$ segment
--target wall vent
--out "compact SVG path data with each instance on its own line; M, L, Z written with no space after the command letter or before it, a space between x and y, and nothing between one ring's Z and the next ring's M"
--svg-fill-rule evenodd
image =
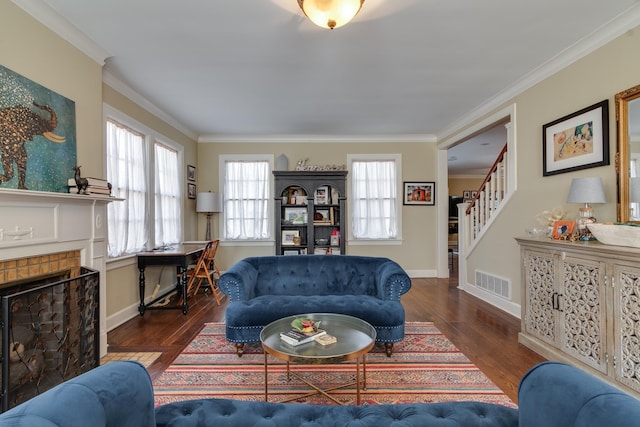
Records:
M476 270L475 275L475 285L478 287L508 300L511 300L511 284L509 280L480 271Z

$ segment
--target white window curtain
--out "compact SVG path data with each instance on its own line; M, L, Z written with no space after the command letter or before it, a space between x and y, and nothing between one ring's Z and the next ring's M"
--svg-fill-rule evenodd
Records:
M148 240L147 223L148 217L146 171L147 160L146 158L144 136L116 122L109 120L106 124L107 156L107 178L112 186L112 195L125 200L108 203L108 257L115 257L138 252L144 249Z
M177 151L170 148L160 143L155 142L155 240L154 247L169 245L179 243L181 239L181 223L180 202L181 198L180 191L180 183Z
M231 240L263 240L271 238L270 227L269 202L269 194L270 170L268 161L225 161L224 201L224 239Z
M352 182L351 196L352 200L352 217L351 231L354 239L396 239L398 234L397 211L397 202L396 165L395 161L389 160L358 161L354 160L351 164Z

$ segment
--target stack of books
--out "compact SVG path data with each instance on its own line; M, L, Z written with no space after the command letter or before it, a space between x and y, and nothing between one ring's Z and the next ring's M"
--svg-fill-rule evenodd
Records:
M111 191L110 186L106 179L87 177L88 185L86 190L86 194L96 197L111 197ZM68 180L69 192L74 194L78 191L75 179L70 177Z
M282 341L293 346L299 345L314 341L316 338L326 334L326 330L318 329L313 332L303 333L296 329L292 329L285 332L280 333L280 337Z

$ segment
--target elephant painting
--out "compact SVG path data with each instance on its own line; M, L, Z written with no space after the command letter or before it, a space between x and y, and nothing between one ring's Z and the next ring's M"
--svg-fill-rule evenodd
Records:
M64 143L66 138L53 133L59 123L56 113L51 107L33 102L33 104L38 110L33 109L26 105L18 105L0 109L0 151L3 173L0 177L0 184L14 178L14 162L18 168L18 189L26 189L27 153L25 143L32 140L37 136L42 136L55 143Z

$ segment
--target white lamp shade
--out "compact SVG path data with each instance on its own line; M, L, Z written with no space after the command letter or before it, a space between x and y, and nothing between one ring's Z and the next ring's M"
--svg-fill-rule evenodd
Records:
M568 197L566 202L573 203L606 203L606 197L602 180L602 178L593 178L574 178L571 184Z
M321 27L333 29L344 25L351 21L357 14L361 8L364 0L298 0L299 5L307 17L315 24Z
M221 212L222 210L222 193L205 192L197 193L196 210L198 212L208 213Z

